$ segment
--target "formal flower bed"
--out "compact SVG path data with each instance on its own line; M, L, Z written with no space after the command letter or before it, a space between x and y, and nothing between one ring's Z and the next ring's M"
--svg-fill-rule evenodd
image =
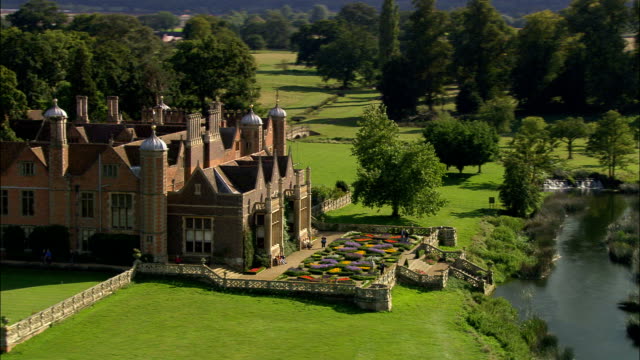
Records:
M372 280L376 279L379 274L379 265L384 262L387 267L397 262L404 251L409 250L415 245L417 240L411 238L404 241L400 235L362 234L356 233L347 237L339 239L331 243L324 249L314 254L303 261L298 268L290 268L285 274L291 276L290 280L299 281L327 282L338 283L355 283L355 281Z
M246 274L255 275L267 269L265 268L267 267L262 266L264 267L258 267L250 269L247 272L246 270Z

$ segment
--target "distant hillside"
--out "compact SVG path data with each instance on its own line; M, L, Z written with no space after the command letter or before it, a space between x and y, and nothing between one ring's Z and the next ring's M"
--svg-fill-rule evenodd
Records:
M145 12L169 11L179 14L187 12L198 13L222 14L234 10L246 10L250 12L257 12L267 9L273 9L288 5L293 9L299 11L309 11L314 4L323 4L333 11L338 11L344 4L356 1L340 0L236 0L232 1L216 0L81 0L62 0L57 3L63 8L75 11L110 11L140 13ZM571 0L494 0L493 4L501 13L516 17L530 13L548 9L556 11L567 7ZM448 10L466 5L466 0L439 0L436 5L441 9ZM2 0L2 8L17 8L26 0ZM396 0L402 10L412 10L411 0ZM360 0L380 9L383 0Z

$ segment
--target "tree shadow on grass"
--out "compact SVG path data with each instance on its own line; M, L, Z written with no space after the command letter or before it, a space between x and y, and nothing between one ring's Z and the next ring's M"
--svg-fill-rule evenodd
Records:
M421 134L423 133L423 129L419 129L405 130L401 130L404 128L400 128L399 134Z
M478 174L458 173L447 172L443 178L443 186L458 186L462 184L467 181L467 180L473 176L477 175Z
M415 225L412 221L404 217L396 218L391 217L390 214L386 215L367 215L364 213L356 213L358 214L339 215L335 216L326 214L324 216L324 221L330 223L355 224L365 224L386 225L409 226Z
M212 291L220 293L242 296L275 298L289 301L293 300L301 304L301 306L313 306L330 307L336 312L348 314L362 314L371 312L359 308L353 303L350 297L320 297L316 294L294 293L276 293L270 290L264 289L222 289L195 279L181 278L183 277L168 275L160 275L138 274L135 280L136 283L158 283L170 285L170 288L197 288L207 292Z
M499 184L492 182L487 182L483 183L478 183L464 184L460 186L462 189L473 190L487 190L498 191Z
M357 121L360 119L356 117L350 117L348 118L342 118L338 119L330 118L319 118L306 121L302 122L302 124L316 124L335 125L340 126L357 127Z
M321 93L325 93L329 96L331 94L329 89L324 89L312 86L304 86L291 85L287 86L283 86L278 88L280 91L293 92L297 92L308 93L312 92Z
M498 210L494 209L480 208L482 209L475 209L470 211L462 212L452 212L451 215L456 217L459 218L480 218L486 216L493 216L497 215L497 211Z
M295 70L257 70L255 74L273 75L282 75L303 76L317 76L317 73L313 70L297 70L293 69Z
M36 268L14 267L2 266L1 271L0 291L6 291L25 288L53 285L87 282L101 282L118 274L115 272L101 272L77 270L67 270L47 268Z

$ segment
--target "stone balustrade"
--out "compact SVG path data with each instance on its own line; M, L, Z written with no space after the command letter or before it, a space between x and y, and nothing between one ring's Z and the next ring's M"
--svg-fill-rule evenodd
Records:
M401 280L407 280L413 283L430 289L439 290L443 289L446 285L448 278L448 272L443 272L442 275L434 275L420 274L413 271L403 266L398 266L396 273L397 277Z
M135 265L133 268L92 287L16 323L9 326L0 327L0 350L8 352L15 346L46 330L55 323L63 320L76 313L82 309L92 305L96 302L130 283L135 274L136 268Z
M318 216L326 212L339 209L351 204L351 195L352 194L348 193L343 196L339 198L326 200L323 202L312 207L312 216Z

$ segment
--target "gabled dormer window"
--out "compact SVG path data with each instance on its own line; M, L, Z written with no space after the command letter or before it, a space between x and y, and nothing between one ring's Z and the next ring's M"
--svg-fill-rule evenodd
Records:
M20 171L20 175L25 176L34 176L35 174L35 169L34 162L30 161L19 162Z
M201 184L195 184L194 187L194 194L199 196L200 194L201 196Z

